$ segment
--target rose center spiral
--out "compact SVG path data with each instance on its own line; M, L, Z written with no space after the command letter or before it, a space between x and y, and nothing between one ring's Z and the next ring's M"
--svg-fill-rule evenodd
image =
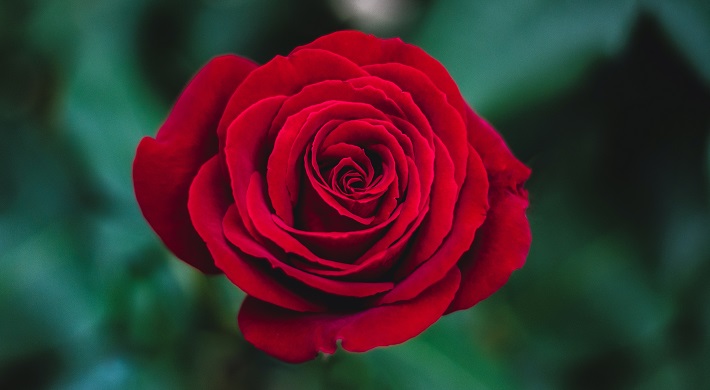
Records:
M377 154L368 150L358 148L358 152L345 157L325 159L319 163L320 172L330 189L348 197L363 195L369 189L380 181L382 174L382 164L381 160Z

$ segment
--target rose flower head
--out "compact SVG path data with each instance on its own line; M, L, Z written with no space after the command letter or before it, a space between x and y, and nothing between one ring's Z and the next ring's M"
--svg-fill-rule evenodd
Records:
M468 106L445 68L421 49L397 39L380 39L354 30L332 33L261 65L232 54L214 58L197 73L183 91L155 138L147 137L139 143L133 167L135 193L144 217L174 255L205 273L222 273L247 294L238 315L238 323L245 339L268 354L289 362L304 362L317 356L318 352L334 353L340 340L343 349L355 352L401 343L421 333L445 314L469 308L498 289L524 264L532 239L525 211L529 203L523 185L531 171L514 157L497 132Z

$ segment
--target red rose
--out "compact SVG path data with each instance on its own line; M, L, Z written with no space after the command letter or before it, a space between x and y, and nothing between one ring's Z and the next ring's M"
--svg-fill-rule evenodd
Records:
M523 185L530 171L514 157L494 129L471 110L443 66L420 49L396 39L382 39L351 31L330 34L260 66L232 54L212 59L187 86L155 138L145 137L138 147L133 172L137 200L147 221L175 255L203 272L224 274L247 294L237 319L246 340L273 356L295 363L316 357L318 352L334 353L338 339L344 349L358 352L403 342L422 332L444 314L470 307L504 285L513 270L522 267L532 239L525 213L528 201Z

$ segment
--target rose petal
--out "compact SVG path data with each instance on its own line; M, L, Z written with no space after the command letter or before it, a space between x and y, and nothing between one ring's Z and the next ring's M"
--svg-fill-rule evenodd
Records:
M273 268L279 269L294 281L300 282L309 287L329 294L347 297L367 297L390 290L394 284L390 282L351 282L328 279L304 271L297 267L291 266L288 251L303 251L294 240L283 235L276 236L281 241L273 243L284 250L279 253L272 253L266 246L256 242L243 227L242 221L236 212L231 212L224 220L224 232L228 240L245 252L255 257L267 260ZM279 233L273 230L273 226L269 226L267 220L260 220L254 222L257 227L271 235L275 235ZM250 187L254 189L258 187L259 175L254 173ZM329 262L319 259L316 263L311 256L308 260L318 264L327 266ZM263 210L256 210L255 215L263 214ZM256 196L252 189L250 199ZM253 203L249 209L255 208ZM255 202L256 206L261 202Z
M288 362L297 363L315 358L319 352L333 354L337 347L336 342L340 340L343 349L354 352L363 352L373 348L401 343L419 334L439 319L458 288L460 277L458 269L452 268L446 277L412 300L391 305L375 307L358 312L347 314L304 314L288 310L248 297L244 300L238 316L238 322L245 339L268 354Z
M294 147L308 149L306 143L310 142L310 132L304 136L300 134L305 122L310 114L325 107L332 105L336 102L325 102L308 108L289 118L285 131L282 127L280 142L274 146L268 161L266 175L269 198L276 215L289 226L294 226L294 206L298 203L300 198L307 197L302 192L301 184L304 167L296 165L298 153L292 153ZM327 122L321 127L320 131L328 131L344 121L340 119L335 119ZM303 136L296 146L298 135ZM272 164L269 171L268 164Z
M265 190L263 184L264 181L258 172L254 172L251 176L246 195L246 206L248 218L252 223L259 237L263 237L269 240L285 253L299 256L319 266L332 267L339 269L343 269L343 264L318 257L308 248L274 223L272 214L268 208L264 194Z
M348 211L347 208L341 205L329 195L325 195L329 202L324 201L323 189L320 193L316 189L319 185L309 174L308 179L308 183L303 185L300 198L295 211L295 222L291 227L296 230L321 233L325 234L361 231L380 224L373 224L374 217L368 217L362 218Z
M359 230L336 232L316 232L299 230L287 225L278 218L273 221L282 229L300 241L316 255L322 258L327 259L335 260L341 263L349 264L359 257L377 241L382 236L383 232L399 214L395 213L390 219L384 223L365 229ZM347 251L342 250L347 247Z
M292 95L306 86L326 80L345 80L366 75L362 69L347 59L329 51L309 49L286 57L278 56L261 66L249 75L240 85L229 100L218 128L218 135L224 143L224 135L231 122L243 111L252 104L270 96L283 95Z
M277 116L273 121L272 128L274 135L283 133L283 128L287 119L293 121L296 116L305 112L311 112L314 107L318 107L329 102L322 102L325 96L334 101L348 101L368 104L394 119L402 120L403 113L394 101L378 89L381 84L385 84L399 93L404 103L409 105L408 111L417 110L410 96L407 100L407 95L389 82L367 76L354 79L359 85L351 85L350 80L346 82L331 80L307 86L287 100ZM292 208L290 203L282 200L286 194L283 181L269 181L270 196L276 212L287 224L292 225L292 218L289 214ZM287 174L283 172L275 172L291 178L291 183L289 187L293 188L300 179L297 175ZM418 125L428 128L425 117L419 111L418 116L414 115ZM291 156L292 162L282 162L283 166L294 167L297 161L295 156ZM300 130L303 122L290 125L294 129ZM283 148L291 147L293 143L283 142ZM273 155L277 157L285 155L281 152L274 152ZM430 178L429 171L424 170L423 175ZM429 184L421 187L428 192ZM368 82L378 82L374 86L366 84ZM417 158L417 165L421 164ZM299 173L295 169L292 173ZM420 134L414 136L421 138ZM300 121L306 120L301 117Z
M310 271L320 275L349 280L371 280L389 272L401 253L405 250L409 243L410 238L426 215L428 209L428 205L421 206L417 195L419 183L414 170L410 168L412 200L399 207L396 212L401 215L393 214L392 219L386 222L388 228L382 237L379 229L371 231L379 236L366 236L370 238L379 238L371 245L364 246L368 250L356 259L353 266L342 270L316 270ZM308 238L318 239L320 244L326 249L330 247L335 248L340 244L341 253L344 242L339 233L326 234L314 236L312 232ZM350 262L352 254L344 255L341 260ZM413 165L410 159L409 164Z
M352 158L347 157L340 160L331 172L331 182L329 187L321 183L317 183L332 196L337 198L339 203L346 205L347 209L354 214L360 217L370 217L377 206L379 198L359 199L352 199L348 197L352 193L356 193L366 188L366 173ZM310 174L309 178L314 177Z
M373 86L365 84L359 86L355 86L348 80L327 80L306 86L297 93L291 96L285 103L283 108L275 119L272 128L272 132L277 133L289 117L309 107L328 101L336 101L360 103L368 104L387 115L404 116L397 103L388 97L384 92ZM363 77L358 77L355 79L360 79Z
M367 262L370 257L391 246L395 241L400 240L406 231L416 229L421 221L417 216L424 216L428 209L428 204L420 198L420 186L421 184L412 160L408 158L410 177L406 197L401 205L402 211L397 219L395 219L390 228L381 239L377 242L364 254L356 261L356 264Z
M469 308L489 296L505 284L512 272L523 265L531 244L531 234L525 211L528 205L527 192L521 188L529 176L530 170L514 157L498 133L472 110L468 108L469 141L479 151L487 171L491 187L489 194L490 210L486 222L482 225L471 249L462 258L458 266L463 272L462 286L451 306L447 309L447 313Z
M302 162L308 145L326 123L339 119L345 121L360 118L373 118L385 120L387 116L369 105L359 102L326 102L312 106L289 118L286 122L276 138L273 149L268 161L266 178L270 198L277 215L287 223L291 222L289 214L298 201L299 196L304 190L300 188L301 174L303 167ZM336 201L330 202L326 198L326 203L341 216L354 221L361 225L367 225L371 222L357 216L344 209ZM287 192L291 200L290 205L281 204L275 201L285 197ZM338 217L326 220L336 226L343 224ZM303 204L296 211L303 210L307 211L315 206ZM311 223L311 218L307 217L300 222ZM318 200L317 196L310 200Z
M436 175L432 184L432 189L427 216L423 221L415 237L410 257L404 262L398 272L399 275L404 275L409 273L427 259L432 256L450 232L453 223L459 188L456 184L452 169L453 164L449 155L439 139L435 138L436 147L435 168ZM478 199L466 199L472 202L478 201ZM481 199L484 200L485 194L481 194Z
M230 247L225 238L222 227L222 220L229 206L230 201L229 188L225 186L225 181L218 158L215 156L202 166L190 188L189 195L188 208L195 228L205 242L216 264L232 282L249 295L264 301L293 310L310 312L326 310L323 306L309 301L301 295L292 291L274 277L269 271L268 266L264 267L254 258L235 251Z
M133 177L136 197L145 218L165 244L177 257L204 272L219 273L203 241L197 234L190 221L187 204L189 186L203 163L217 153L216 126L229 97L246 76L257 66L253 63L240 57L229 55L213 58L191 81L178 99L170 114L154 139L147 137L142 140L138 147L133 165Z
M404 92L391 82L374 77L364 77L347 81L355 86L372 85L386 93L388 97L397 103L405 115L404 117L388 116L389 120L394 126L393 134L397 136L401 144L405 146L406 154L413 157L420 175L422 195L423 200L428 198L434 175L434 134L427 119L412 99L411 94ZM383 126L393 126L388 123L384 123Z
M499 134L484 120L469 108L467 112L469 127L469 142L480 155L489 177L492 186L497 185L506 186L512 188L518 188L527 180L530 174L530 169L526 167L523 163L516 159Z
M381 157L380 159L383 164L392 164L391 169L383 173L383 181L379 184L383 187L389 187L391 179L399 180L399 192L404 192L407 186L407 176L405 160L405 156L418 157L417 162L421 162L421 156L414 156L412 140L391 122L385 120L369 118L357 118L340 124L325 131L319 131L314 138L312 150L320 150L327 149L334 145L343 143L357 146L367 151L374 152L380 151L377 155ZM397 174L390 179L387 175L394 174L395 170ZM312 158L318 158L315 154Z
M394 178L407 176L407 167L405 153L399 141L394 135L397 131L382 125L373 125L367 121L358 119L344 122L328 132L320 131L315 137L313 144L313 149L326 148L334 144L344 143L358 146L368 151L383 150L385 162L394 165L394 169L389 169L385 171L379 186L383 192L392 185L397 185L401 182ZM390 202L386 203L388 208L382 212L373 214L375 204L371 202L359 202L334 194L314 177L312 163L307 172L307 177L313 188L323 201L343 216L350 218L366 226L371 226L386 220L393 209L394 205ZM395 192L399 193L404 192L402 188ZM378 203L377 197L372 200ZM316 158L312 156L312 161Z
M383 296L377 303L382 304L387 304L403 300L407 300L419 294L426 288L444 277L450 268L454 267L464 253L471 247L476 231L486 218L488 207L487 195L488 191L488 183L483 165L477 153L471 149L469 152L468 173L459 197L454 215L454 220L451 231L434 255L409 274L399 275L402 279L393 290ZM407 271L406 258L402 269Z
M399 179L396 175L396 165L392 152L387 146L378 144L367 146L367 151L370 156L377 157L380 174L375 178L375 172L370 160L363 148L339 142L338 146L348 146L357 150L362 156L356 155L354 159L347 157L343 161L364 159L365 169L357 166L351 171L342 175L339 180L333 170L339 167L345 167L344 163L340 162L328 173L331 177L330 185L326 184L320 172L312 172L318 169L314 166L319 164L310 152L311 165L307 171L309 178L313 177L328 193L350 210L362 217L374 215L373 211L364 215L356 210L371 207L380 207L373 224L377 224L390 216L398 203L397 199L400 195L399 186ZM360 183L360 187L341 190L331 188L354 182Z
M414 232L416 232L416 227L420 225L428 210L426 207L412 223L410 228L391 245L382 250L370 253L367 252L354 262L354 266L344 270L320 270L318 274L344 280L364 281L371 280L378 280L384 275L391 274L392 267L396 265L409 245Z
M369 202L372 198L387 189L385 185L374 188L370 186L377 185L373 181L375 174L375 169L370 158L363 148L345 143L339 143L326 148L323 152L319 152L317 158L313 153L309 153L311 158L311 167L316 176L323 185L331 184L326 188L333 195L338 197L342 201ZM361 188L347 188L343 185L347 179L347 183L355 179L360 180ZM349 165L343 165L342 160L352 159L353 164L351 168L360 175L356 175L352 172L347 172ZM388 149L385 157L393 161L380 161L381 165L389 164L393 167L394 163L391 154ZM345 171L337 170L338 166Z
M421 71L401 64L390 63L371 65L363 67L370 74L393 82L409 93L428 120L434 133L440 138L452 160L455 180L458 187L462 185L466 172L466 165L468 149L466 125L464 121L465 117L460 114L447 102L446 97Z
M256 233L248 214L246 206L246 195L251 175L254 172L263 170L266 159L265 145L267 141L267 131L272 119L276 114L286 98L285 96L274 96L260 101L241 113L233 122L228 129L225 150L226 164L229 174L233 196L238 209L248 231L255 235Z
M400 38L382 39L356 31L339 31L319 38L308 44L295 48L291 53L296 53L302 50L313 49L323 49L340 55L361 66L374 64L393 63L400 63L419 70L425 74L441 90L446 94L449 101L457 110L462 118L466 118L466 111L468 106L463 99L456 84L443 65L420 48L410 44L406 44Z
M417 131L410 134L418 134L425 139L428 145L432 148L434 134L428 120L419 107L414 101L412 95L408 92L403 91L401 87L388 80L373 76L367 76L349 80L346 82L356 88L375 88L379 91L385 94L386 98L394 102L402 113L399 115L390 115L390 120L396 124L395 117L411 124L411 128Z
M463 275L461 288L446 313L469 308L492 294L505 284L512 272L523 266L531 244L531 234L529 224L525 214L528 204L527 193L523 190L518 191L504 187L493 187L489 193L490 208L485 223L481 226L471 249L463 255L458 265Z

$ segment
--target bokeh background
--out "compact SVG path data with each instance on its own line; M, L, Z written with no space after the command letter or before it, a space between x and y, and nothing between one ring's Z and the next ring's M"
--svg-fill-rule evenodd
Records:
M0 389L377 389L710 389L710 1L702 0L301 0L0 0ZM534 170L528 183L533 243L527 263L502 290L470 310L445 317L420 336L404 344L360 354L342 352L301 365L284 365L252 347L242 339L235 321L242 294L223 277L205 277L170 256L143 220L134 200L129 168L140 137L154 134L187 80L213 56L231 51L262 62L328 32L347 27L402 38L423 48L447 66L467 100L502 133L516 155Z

